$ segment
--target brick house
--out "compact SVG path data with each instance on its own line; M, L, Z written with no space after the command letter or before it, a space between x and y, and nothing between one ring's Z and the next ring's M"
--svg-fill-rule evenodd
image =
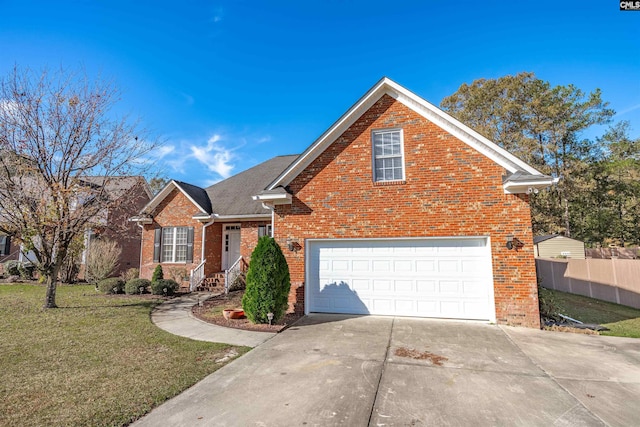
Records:
M141 272L147 277L157 261L162 261L165 245L157 246L164 227L183 226L191 229L182 240L187 254L187 268L201 267L207 276L223 269L236 254L248 255L260 234L259 227L272 234L286 255L291 277L290 309L307 312L393 315L482 320L504 324L539 327L538 302L529 201L530 195L555 182L428 102L384 77L299 156L278 157L204 190L176 182L171 183L137 220L144 224ZM232 180L244 179L246 191L229 195L224 188L238 190ZM261 211L245 218L248 205ZM225 208L224 200L234 199L239 205ZM234 256L224 255L232 247ZM166 248L169 257L176 249Z
M146 179L141 176L117 176L109 177L106 183L104 176L85 177L84 180L95 185L105 186L105 190L108 196L114 200L112 208L100 215L99 226L89 229L85 233L85 248L89 247L94 238L105 238L117 242L121 250L116 269L111 275L117 276L131 268L138 268L140 263L141 234L139 226L129 221L130 217L144 207L152 199L152 194ZM86 249L83 254L79 278L84 278L84 263L86 259Z
M87 253L92 241L98 238L104 238L116 241L121 250L116 269L111 275L117 276L130 268L138 268L140 261L141 233L137 226L129 221L129 218L147 204L152 197L151 191L145 178L141 176L115 176L106 178L102 176L89 176L82 179L83 184L97 187L104 187L104 192L112 201L111 208L101 212L84 232L84 249L80 261L78 279L84 279L85 264ZM24 251L18 239L10 236L0 235L0 263L12 260L23 262L35 262L36 258L32 252Z

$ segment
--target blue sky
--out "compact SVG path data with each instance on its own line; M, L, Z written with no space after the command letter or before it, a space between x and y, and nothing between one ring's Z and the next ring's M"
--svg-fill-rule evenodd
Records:
M614 120L630 120L635 138L640 134L640 12L620 12L617 0L508 2L494 1L299 1L61 1L0 0L0 74L7 74L13 66L84 68L88 74L112 78L124 94L118 110L136 115L163 143L158 164L163 176L205 186L279 154L299 154L384 75L437 105L464 83L530 70L554 85L572 84L585 91L602 88L603 96L618 113Z

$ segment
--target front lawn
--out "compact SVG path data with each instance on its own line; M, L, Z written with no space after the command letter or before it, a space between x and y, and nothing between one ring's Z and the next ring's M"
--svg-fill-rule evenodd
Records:
M625 306L577 295L556 291L549 290L553 297L559 304L559 312L565 315L581 321L584 323L593 323L603 325L610 329L610 331L604 331L599 334L605 335L625 337L640 338L640 310Z
M229 362L235 354L243 354L248 348L196 341L172 335L154 326L150 320L150 312L161 300L143 296L108 296L96 294L92 285L59 286L57 298L58 309L42 310L46 288L38 285L18 285L0 284L0 426L109 425L124 425L140 417L157 405L181 392Z

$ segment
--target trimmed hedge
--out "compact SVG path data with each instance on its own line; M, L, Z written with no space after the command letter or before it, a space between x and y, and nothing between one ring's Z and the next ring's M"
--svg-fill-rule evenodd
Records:
M288 298L290 287L290 275L286 260L277 242L269 236L264 236L259 239L258 243L251 256L251 260L246 278L246 289L242 301L243 308L248 319L254 323L268 323L268 313L273 313L273 321L277 321L285 314L288 307Z
M125 283L124 290L126 294L131 295L144 293L148 293L148 288L151 284L151 281L141 278L136 278L129 280ZM144 288L141 293L140 288Z
M96 286L99 291L106 294L114 294L123 293L124 283L120 278L115 277L111 278L104 279L99 281Z
M169 279L161 279L156 281L152 281L150 285L151 287L152 294L157 295L165 295L170 296L175 294L179 287L179 285L176 281Z

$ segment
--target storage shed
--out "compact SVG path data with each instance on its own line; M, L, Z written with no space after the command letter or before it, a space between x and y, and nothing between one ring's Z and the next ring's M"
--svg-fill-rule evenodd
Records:
M546 235L534 237L534 256L537 258L555 258L562 257L576 259L585 259L585 247L584 242L561 235Z

